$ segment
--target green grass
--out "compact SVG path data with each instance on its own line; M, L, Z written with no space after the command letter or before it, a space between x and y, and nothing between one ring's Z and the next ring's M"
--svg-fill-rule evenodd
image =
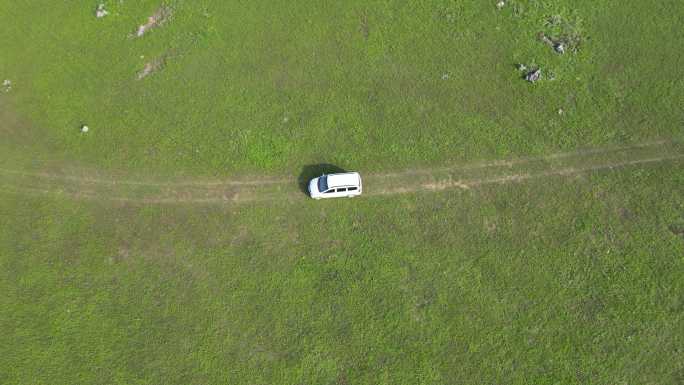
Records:
M98 21L93 14L98 1L0 1L0 80L12 79L12 91L0 95L0 384L664 384L684 383L684 164L680 156L684 133L681 1L619 3L602 0L511 0L498 12L493 1L269 1L167 0L175 13L169 22L139 39L128 37L160 6L160 0L104 1L112 14ZM320 162L363 172L368 197L351 200L311 203L297 189L297 172L318 169ZM511 157L542 155L588 147L615 149L480 168L467 166ZM539 31L553 37L579 34L580 52L561 56L536 38ZM471 181L471 188L435 193L374 195L408 186L417 189L443 181ZM515 67L538 65L557 79L528 85ZM200 204L201 199L253 193L262 199L253 204ZM266 174L293 180L276 185L229 185L232 180L260 179ZM139 82L135 77L147 62L165 57L164 68ZM427 170L432 166L443 167L430 173L383 176L403 168ZM513 174L525 182L477 184L478 180L501 180ZM641 164L612 170L606 166L638 160ZM168 197L180 201L187 203L145 204ZM628 145L663 140L639 150ZM82 123L91 126L88 135L78 132Z
M93 17L94 2L20 2L0 1L3 52L0 62L0 77L13 79L13 92L0 96L43 140L13 152L19 140L8 134L3 147L18 158L47 161L68 161L128 172L192 175L231 175L244 172L278 173L321 161L366 170L543 153L585 146L637 142L651 138L683 138L681 29L682 1L622 3L583 0L529 1L513 0L500 12L488 1L395 1L299 2L167 1L176 10L170 22L137 40L129 37L160 4L157 0L130 2L105 1L112 14L100 21ZM538 32L560 33L560 27L547 27L547 20L556 14L583 38L579 54L558 55L536 38ZM558 79L533 86L521 80L516 63L537 64ZM166 68L139 82L134 79L146 62L165 55ZM82 136L77 129L86 122L93 130Z
M0 203L0 368L0 382L6 384L208 384L219 383L244 384L454 384L465 383L604 384L627 383L674 384L683 381L684 240L669 229L684 220L683 165L680 161L659 166L588 175L575 179L554 178L522 184L490 186L468 191L331 202L217 207L86 204L60 199L4 195Z

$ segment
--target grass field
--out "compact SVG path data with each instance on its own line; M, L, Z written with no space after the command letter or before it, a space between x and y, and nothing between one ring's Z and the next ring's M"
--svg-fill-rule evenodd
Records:
M508 0L500 11L494 1L400 1L292 2L193 0L103 1L110 15L96 20L94 1L0 0L0 81L12 80L0 93L0 384L682 384L684 380L684 67L681 53L683 1L618 3L605 0ZM313 203L301 191L301 184L327 167L360 170L365 179L363 198ZM139 38L134 33L161 6L172 16ZM523 80L517 65L540 66L545 76L535 85ZM539 34L573 41L563 56L539 39Z
M55 198L4 197L0 206L0 291L0 324L0 382L4 384L133 384L214 384L357 384L529 383L540 384L678 384L683 380L684 239L671 231L684 223L682 160L660 166L601 173L570 179L559 177L522 184L486 186L476 190L361 199L321 205L305 201L298 203L217 207L197 205L157 206L86 204Z
M249 172L288 172L304 164L323 161L370 170L517 155L539 154L583 146L636 142L653 138L682 137L684 83L681 47L684 3L674 0L628 4L594 0L512 1L500 11L489 1L328 1L313 5L307 2L171 0L166 3L175 11L167 23L137 39L130 36L160 5L159 0L108 2L111 15L96 20L92 1L5 1L0 2L0 35L7 53L0 58L0 76L14 81L8 104L31 125L30 148L12 151L20 158L79 162L101 168L159 174L222 175ZM537 33L560 34L567 28L583 38L578 54L559 55L537 39ZM522 81L517 63L537 64L557 78L533 86ZM165 67L139 82L135 76L149 62L164 58ZM2 142L9 152L23 141L19 132ZM79 134L82 123L93 129L87 137ZM561 26L548 25L553 15L561 17Z

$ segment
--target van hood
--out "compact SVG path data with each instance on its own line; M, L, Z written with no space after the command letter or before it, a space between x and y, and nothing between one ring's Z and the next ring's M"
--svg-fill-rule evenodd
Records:
M321 193L318 190L318 179L320 178L313 178L309 183L308 190L310 194L312 197L319 194Z

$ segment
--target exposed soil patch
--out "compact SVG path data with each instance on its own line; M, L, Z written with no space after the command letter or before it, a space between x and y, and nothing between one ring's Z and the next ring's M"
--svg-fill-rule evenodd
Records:
M684 240L684 224L674 224L676 225L671 225L669 228L671 232L675 235L682 237Z
M141 80L152 74L161 70L165 66L166 62L166 55L163 55L149 62L147 62L142 70L138 72L137 76L137 80Z
M577 311L578 315L583 321L590 322L596 319L601 312L605 309L605 305L604 300L600 297L596 295L590 295L582 300L577 306Z
M631 211L626 208L620 207L617 211L618 214L620 218L624 221L629 221L634 219L634 215Z
M153 29L157 27L161 26L165 23L172 17L173 13L173 9L167 5L163 5L155 11L153 15L150 16L145 24L139 26L135 34L136 37L141 37L148 32Z
M360 16L359 31L362 35L364 39L368 39L370 34L370 29L368 20L368 16L366 12L363 12Z

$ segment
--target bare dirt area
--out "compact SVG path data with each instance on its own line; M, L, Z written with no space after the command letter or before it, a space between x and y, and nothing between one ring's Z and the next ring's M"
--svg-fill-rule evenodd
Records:
M659 141L624 147L598 148L531 158L523 158L428 169L418 169L382 174L364 175L365 195L375 196L476 188L483 185L517 183L532 179L563 177L619 168L630 167L684 159L684 147L680 142ZM238 204L276 201L293 201L304 198L295 178L223 180L143 181L110 178L63 172L27 172L18 170L0 169L0 191L10 193L63 196L75 199L120 202L139 204Z
M162 56L146 63L142 70L139 71L136 76L137 80L141 80L154 73L162 69L166 62L166 56Z
M173 9L168 6L161 6L148 18L146 23L139 26L135 34L135 37L141 37L148 32L153 29L162 25L168 21L172 17L173 13Z

